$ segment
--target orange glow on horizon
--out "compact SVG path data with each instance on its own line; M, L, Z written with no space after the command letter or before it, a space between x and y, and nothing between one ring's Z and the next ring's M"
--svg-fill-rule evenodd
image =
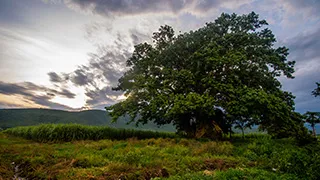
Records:
M6 108L50 108L47 106L45 106L37 104L21 96L17 95L10 95L0 94L0 102L5 105Z

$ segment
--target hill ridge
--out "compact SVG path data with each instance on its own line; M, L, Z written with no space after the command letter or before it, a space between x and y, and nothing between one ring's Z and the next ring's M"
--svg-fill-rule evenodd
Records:
M77 111L70 111L55 109L33 108L12 108L10 109L0 109L0 128L4 129L12 127L21 126L26 126L42 124L50 123L55 124L59 124L74 123L86 125L104 126L108 126L116 128L122 128L139 129L150 130L163 131L174 132L175 128L171 125L167 125L160 127L153 123L150 123L136 127L134 123L128 125L129 119L126 117L120 117L116 123L112 123L109 115L107 111L97 109Z

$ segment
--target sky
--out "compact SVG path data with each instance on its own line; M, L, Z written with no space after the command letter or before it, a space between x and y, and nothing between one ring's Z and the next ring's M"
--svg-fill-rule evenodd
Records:
M315 82L320 81L320 0L169 0L0 0L0 108L46 108L70 110L100 109L125 99L121 92L110 90L116 85L117 81L126 70L125 62L133 51L134 45L144 42L152 42L151 37L153 32L157 31L160 26L166 24L172 26L176 33L194 30L204 26L206 22L212 22L224 12L228 13L247 14L253 11L268 22L270 28L276 36L277 40L276 46L287 46L291 52L287 59L296 61L294 79L279 78L283 86L283 90L290 91L295 95L296 111L303 113L307 111L320 111L320 98L311 95L311 91L316 87Z

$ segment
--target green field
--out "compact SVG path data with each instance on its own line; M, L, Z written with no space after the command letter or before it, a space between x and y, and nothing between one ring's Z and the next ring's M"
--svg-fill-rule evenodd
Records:
M239 135L223 141L210 141L206 139L187 139L175 136L167 136L168 138L162 138L169 133L148 132L148 138L135 137L142 132L133 134L131 139L117 131L112 132L119 135L117 139L88 140L73 140L69 142L64 142L58 139L66 135L55 135L54 141L49 140L45 143L41 143L46 137L50 138L50 133L42 133L40 126L34 127L16 128L0 133L0 178L7 179L18 177L30 179L227 179L317 179L320 175L320 146L316 144L298 148L293 139L287 139L273 140L269 135L261 134L248 134L244 140ZM85 129L96 128L96 134L102 127L93 127L74 125L45 125L42 127L61 129L65 126L65 130L70 134L70 127L80 127ZM19 137L30 134L29 140ZM51 130L51 135L58 131ZM19 130L24 133L18 134ZM28 131L22 130L30 128Z

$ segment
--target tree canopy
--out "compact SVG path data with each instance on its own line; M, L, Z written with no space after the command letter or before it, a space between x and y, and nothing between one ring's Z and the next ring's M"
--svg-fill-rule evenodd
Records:
M153 33L153 44L142 43L135 46L133 54L127 61L128 70L119 80L118 86L114 90L123 91L128 99L106 108L111 112L114 121L125 114L130 115L132 121L139 123L146 123L151 120L160 125L172 123L181 131L193 137L202 136L219 137L224 132L228 132L234 119L245 119L250 124L259 124L264 129L273 134L285 131L288 124L295 123L292 119L294 108L294 96L289 92L281 90L281 84L277 78L283 76L293 79L294 66L295 62L287 60L288 48L284 47L274 47L276 39L271 30L265 27L269 24L264 20L259 20L259 16L253 12L245 15L228 14L224 13L213 22L208 23L200 29L176 35L172 27L166 25L160 27L158 32Z
M312 132L313 136L316 136L316 132L315 127L316 124L320 123L320 112L308 112L310 111L307 112L304 114L305 118L305 122L309 123L310 124L312 128Z

